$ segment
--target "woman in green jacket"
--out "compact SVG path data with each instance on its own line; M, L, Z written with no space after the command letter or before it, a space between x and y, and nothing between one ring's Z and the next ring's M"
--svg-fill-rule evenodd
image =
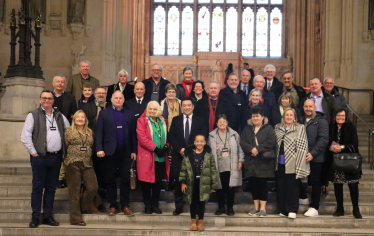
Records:
M203 220L205 209L205 202L209 200L210 195L218 186L218 178L215 161L210 148L206 143L204 135L197 135L195 138L194 144L186 148L185 152L185 156L182 163L179 180L182 184L181 190L184 194L184 201L190 205L191 225L190 230L195 230L204 231ZM196 210L198 206L198 211L199 219L196 225Z

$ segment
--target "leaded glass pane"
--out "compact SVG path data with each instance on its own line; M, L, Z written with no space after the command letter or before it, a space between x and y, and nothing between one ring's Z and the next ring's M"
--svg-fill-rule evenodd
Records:
M212 1L210 0L199 0L199 3L210 3Z
M154 55L165 55L165 28L166 30L165 23L165 11L164 7L160 6L159 6L155 9L154 16L154 36L153 43L154 41L153 50Z
M238 15L237 10L233 7L231 7L227 10L226 15L226 52L237 52L237 40L238 22Z
M243 3L246 4L253 4L254 2L254 0L243 0Z
M238 0L226 0L226 3L229 4L233 4L238 3Z
M224 0L213 0L213 3L224 3Z
M245 56L253 56L253 50L254 22L254 13L252 8L247 6L243 12L242 19L242 55Z
M282 4L282 0L271 0L271 4Z
M200 8L198 15L198 51L204 52L209 51L209 39L210 19L210 13L208 8L204 6Z
M268 15L267 10L263 7L262 7L258 9L256 19L256 56L267 56L267 47L268 41L267 37L268 25Z
M223 11L221 7L217 7L213 10L212 23L212 51L215 52L222 52L223 50L223 24L224 26L223 17Z
M257 0L257 4L268 4L268 0Z
M170 55L179 55L179 10L176 6L172 6L168 11L168 45L167 54Z
M166 0L154 0L155 3L160 2L166 2Z
M168 0L169 3L179 3L181 1L179 0Z
M281 57L282 53L282 13L279 8L275 7L271 12L270 17L271 22L270 23L270 57Z
M182 3L194 3L194 0L182 0Z
M193 55L193 35L194 17L192 8L190 6L187 6L183 9L182 14L182 41L181 54L184 55Z

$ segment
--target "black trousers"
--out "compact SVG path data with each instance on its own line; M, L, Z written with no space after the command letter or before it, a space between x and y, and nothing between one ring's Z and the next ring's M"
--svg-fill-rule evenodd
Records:
M98 186L105 189L105 182L106 184L105 173L106 173L104 163L104 159L97 156L96 153L97 153L95 149L94 151L93 149L92 154L93 167L97 178ZM95 145L94 146L95 148Z
M299 198L302 199L307 199L308 197L306 193L306 191L300 178L299 181Z
M181 190L181 183L179 182L179 178L174 178L174 193L175 207L179 209L179 208L183 208L184 203L183 198L183 192Z
M132 160L130 156L126 156L126 150L117 151L111 156L104 156L103 161L105 166L106 174L106 188L108 197L108 201L110 205L110 208L116 208L117 206L116 199L117 201L117 195L116 174L117 170L118 170L120 181L120 200L121 210L125 207L129 206L130 198L130 169Z
M250 180L252 183L252 194L253 200L267 201L268 197L267 180L267 178L265 178L251 177Z
M277 204L278 212L287 215L291 212L296 213L298 212L299 204L299 180L297 179L295 174L285 174L285 165L278 164L278 171L276 171L277 195Z
M157 203L159 202L159 198L162 185L162 181L163 175L165 171L165 162L155 162L155 183L145 182L141 182L143 197L143 199L145 206L150 206L151 203Z
M358 183L352 183L347 185L349 186L351 200L353 208L358 208L359 192ZM338 209L342 209L343 207L343 184L335 184L334 182L334 191L337 203L337 207Z
M235 197L235 190L234 188L229 186L230 176L230 171L228 171L220 173L220 179L222 187L222 189L218 189L216 190L218 203L219 208L223 208L224 206L225 201L225 197L226 195L227 203L227 208L233 208L234 201Z
M196 214L198 214L199 219L203 219L204 218L205 208L205 201L200 201L200 179L196 179L196 177L194 181L193 191L192 202L191 200L190 211L191 219L196 219Z
M308 178L310 182L312 187L311 200L310 207L314 208L317 210L319 209L320 197L321 197L322 177L322 171L324 166L324 162L310 162L310 174Z

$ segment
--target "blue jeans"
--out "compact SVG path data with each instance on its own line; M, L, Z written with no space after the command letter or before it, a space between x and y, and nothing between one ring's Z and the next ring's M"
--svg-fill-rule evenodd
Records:
M32 213L32 217L40 218L41 214L41 205L43 200L43 219L52 215L52 214L56 188L58 181L62 158L62 154L46 154L48 155L34 157L30 155L30 159L32 170L32 177L33 175L32 184L31 203ZM44 197L43 194L43 188L44 190Z

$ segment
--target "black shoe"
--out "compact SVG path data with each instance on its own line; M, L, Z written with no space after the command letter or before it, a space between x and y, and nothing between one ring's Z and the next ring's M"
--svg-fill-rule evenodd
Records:
M154 205L153 207L152 205L152 211L157 214L162 214L162 212L159 208L159 207Z
M179 214L183 213L183 209L181 208L177 208L173 211L173 215L181 215Z
M59 188L63 188L67 187L66 184L67 183L63 180L59 180L58 187Z
M221 215L225 213L225 208L223 207L219 207L219 208L215 213L215 215Z
M40 219L36 217L32 217L32 220L29 225L30 228L37 228L38 227L40 223Z
M86 223L82 221L81 222L75 223L71 223L71 225L82 226L86 226Z
M338 207L333 215L333 216L337 217L342 216L344 216L344 208L340 208Z
M145 209L144 213L147 214L152 214L153 212L151 206L145 206Z
M277 192L277 188L275 187L270 190L272 192Z
M42 224L44 224L52 226L59 226L59 222L55 221L53 217L51 216L44 218L42 222Z
M234 214L234 211L232 207L228 208L227 209L227 213L225 213L229 216L234 216L235 212Z
M359 208L353 208L353 214L356 219L362 219L362 216L361 216Z

